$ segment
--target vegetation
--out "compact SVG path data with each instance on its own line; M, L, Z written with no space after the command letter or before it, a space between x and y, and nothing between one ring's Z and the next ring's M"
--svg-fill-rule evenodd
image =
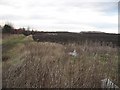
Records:
M14 28L11 26L13 25L5 24L2 31L4 33L12 33Z
M45 42L36 42L32 40L32 36L28 36L26 37L22 35L12 35L8 36L4 37L3 38L3 47L6 48L10 46L7 50L3 49L4 55L8 57L7 60L3 61L3 88L100 88L101 86L101 80L107 78L108 78L116 84L119 85L118 80L119 75L118 72L118 48L116 45L113 49L109 43L108 45L104 44L101 47L101 43L97 42L91 42L88 40L81 44L75 42L63 44L56 43L48 41L49 42L43 41ZM77 51L78 55L77 57L71 56L67 54L75 49Z
M21 34L20 35L14 34L15 35L7 34L3 34L2 37L3 38L2 45L2 60L5 61L6 61L7 58L6 57L7 54L11 52L8 52L11 50L19 44L24 44L28 42L25 40L25 36Z
M118 34L112 34L100 32L83 32L79 33L61 32L48 32L30 31L29 29L25 30L25 28L14 29L12 25L8 25L6 24L2 29L3 34L2 37L2 43L0 43L1 46L2 44L2 73L3 71L2 79L3 77L2 83L2 87L5 88L100 88L101 86L101 80L107 78L108 78L117 85L120 85L120 83L118 80L119 76L120 78L119 70L120 68L118 67L120 63L118 60L119 53L118 52L120 43L119 43L118 39L120 35ZM77 54L77 57L69 55L69 52L74 51L72 50L76 50Z
M25 28L14 29L14 27L10 24L5 24L2 29L2 33L5 34L24 34L26 36L30 35L30 33L31 35L33 31L29 31L29 29L27 30L25 30Z

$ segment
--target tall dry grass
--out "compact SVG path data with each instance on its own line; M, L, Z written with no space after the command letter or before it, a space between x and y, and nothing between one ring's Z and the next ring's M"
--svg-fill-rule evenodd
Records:
M6 67L11 63L4 62L3 69L4 70L3 75L3 87L8 88L58 88L100 88L101 86L101 80L105 78L108 78L117 84L118 82L118 54L117 47L113 48L109 46L102 46L98 43L93 43L89 44L86 42L85 44L81 45L75 43L71 44L70 43L65 45L54 43L44 42L38 42L40 43L34 42L30 42L32 43L26 43L25 42L24 47L20 48L19 52L20 56L19 61L21 61L21 62L14 65L9 66L9 68ZM77 57L71 56L67 53L74 50L75 48L78 54L78 56ZM19 49L19 47L16 48Z

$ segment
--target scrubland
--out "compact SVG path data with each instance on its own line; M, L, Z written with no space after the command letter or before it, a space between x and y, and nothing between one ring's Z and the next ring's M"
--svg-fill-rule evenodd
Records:
M89 43L89 41L87 41L83 44L71 43L65 44L61 44L49 42L37 42L33 41L31 36L23 37L25 36L19 35L20 36L15 35L14 36L10 38L9 35L7 38L3 38L3 50L2 55L3 53L2 60L3 58L2 65L2 71L3 71L2 75L3 81L2 79L2 84L3 88L100 88L101 86L101 80L107 78L108 78L116 84L118 85L118 47L114 47L104 45L102 46L98 43ZM71 57L68 53L74 50L75 49L78 54L76 57L72 56Z

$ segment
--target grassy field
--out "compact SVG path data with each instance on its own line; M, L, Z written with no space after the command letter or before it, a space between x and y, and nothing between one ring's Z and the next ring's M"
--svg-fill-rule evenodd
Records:
M101 80L107 78L108 78L112 81L118 85L118 54L117 47L114 48L109 46L102 46L98 43L92 43L90 44L87 42L81 45L74 43L69 43L64 45L55 43L45 42L36 42L32 40L32 36L28 36L26 37L22 35L3 35L3 40L2 44L3 48L2 56L3 62L2 61L3 77L2 86L5 88L57 88L100 88L101 86ZM77 51L78 55L78 56L74 57L67 54L75 49Z

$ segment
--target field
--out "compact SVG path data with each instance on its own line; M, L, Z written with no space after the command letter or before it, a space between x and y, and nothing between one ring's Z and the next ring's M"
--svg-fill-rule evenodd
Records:
M87 41L81 44L75 43L70 43L62 44L51 42L36 42L33 40L31 35L27 36L27 37L23 35L3 35L2 48L3 49L2 54L2 76L2 87L5 88L101 88L101 80L107 78L108 78L117 85L120 84L119 82L118 84L118 48L117 46L113 47L110 46L112 45L102 45L101 47L101 43L96 42L92 43L89 43L89 41ZM69 52L71 52L75 49L78 55L76 57L74 56L69 55Z

